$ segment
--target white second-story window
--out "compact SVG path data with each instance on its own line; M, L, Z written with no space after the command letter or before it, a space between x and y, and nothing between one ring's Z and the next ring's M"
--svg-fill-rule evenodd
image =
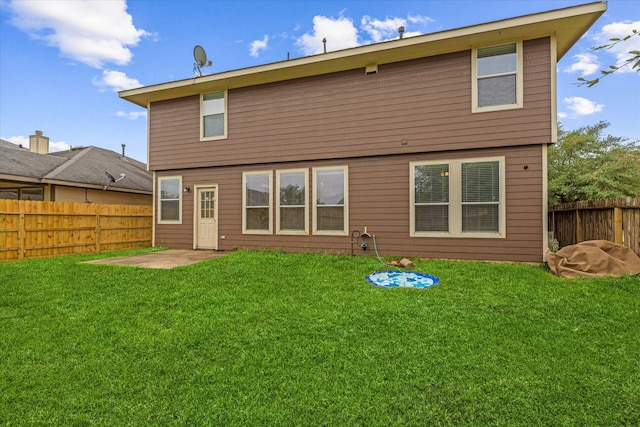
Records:
M474 111L482 111L522 107L522 59L521 46L518 42L501 45L474 49L474 59L473 63L475 72L474 79Z
M221 138L226 136L226 92L216 92L202 95L202 136L204 139L213 138Z

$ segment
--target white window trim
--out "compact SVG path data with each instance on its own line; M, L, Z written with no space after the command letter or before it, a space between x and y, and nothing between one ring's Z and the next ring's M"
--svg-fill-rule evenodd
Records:
M410 237L436 237L459 238L506 238L506 211L505 156L469 158L450 160L418 161L410 162ZM462 232L462 214L461 167L462 163L485 162L499 161L500 184L499 224L497 233L487 232ZM415 166L449 164L449 232L434 232L416 231L415 226Z
M273 234L273 174L272 170L264 170L260 171L243 172L242 181L242 234L255 234L268 235ZM268 208L269 214L269 227L267 230L249 229L246 228L246 221L247 217L246 212L247 208L246 203L246 189L247 177L252 175L268 175L269 195L269 204Z
M276 170L276 183L274 195L276 200L276 234L289 235L309 235L308 209L309 201L308 169L303 169ZM304 178L305 188L304 192L305 198L304 213L305 223L304 230L281 230L280 217L280 176L284 173L304 173Z
M158 224L182 224L182 205L183 201L182 188L182 176L164 176L158 178L158 193L157 200ZM178 220L162 220L161 216L162 212L161 205L162 200L161 197L162 181L169 180L174 180L178 178L179 201L179 205Z
M477 65L477 53L478 49L494 46L499 46L496 44L479 46L472 48L472 68L471 72L472 82L472 113L477 113L493 111L497 111L523 108L523 44L521 40L508 42L498 44L500 45L504 45L512 43L516 43L517 59L516 82L516 104L511 104L499 105L484 107L478 107L478 88Z
M200 118L199 131L200 141L209 141L216 140L227 139L228 129L228 90L224 89L226 90L211 91L200 95L199 99L200 105L199 104L200 110ZM210 94L213 93L224 93L224 134L217 136L205 137L203 136L204 128L204 118L203 99L204 95Z
M329 166L327 167L317 167L312 169L313 182L312 221L312 229L314 235L349 236L349 195L348 193L349 187L348 166ZM318 230L317 225L317 185L317 171L326 171L328 170L342 170L344 173L344 180L343 184L344 188L344 230Z

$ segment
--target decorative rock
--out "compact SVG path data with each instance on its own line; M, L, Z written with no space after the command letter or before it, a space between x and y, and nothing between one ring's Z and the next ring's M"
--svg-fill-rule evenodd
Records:
M414 265L414 263L410 260L406 258L403 258L403 259L399 261L399 264L406 268L407 267L413 267Z

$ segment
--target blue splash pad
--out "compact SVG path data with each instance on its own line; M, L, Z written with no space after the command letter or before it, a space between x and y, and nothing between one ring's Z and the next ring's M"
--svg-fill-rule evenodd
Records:
M428 274L408 271L396 271L390 270L388 271L375 272L365 277L367 280L375 286L387 288L403 287L406 288L417 288L426 289L439 283L439 279L436 277Z

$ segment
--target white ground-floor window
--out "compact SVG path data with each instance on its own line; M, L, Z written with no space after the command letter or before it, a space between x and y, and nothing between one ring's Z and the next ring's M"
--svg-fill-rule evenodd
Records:
M278 192L276 195L276 232L279 234L308 234L308 169L293 169L289 170L276 170L276 187Z
M158 223L175 224L182 223L181 213L182 211L182 176L172 176L170 177L160 177L158 180Z
M348 235L348 170L347 166L341 166L337 167L325 167L313 168L313 233L327 235Z
M312 168L313 189L309 192L310 184L309 169L305 168L243 172L243 234L272 234L275 222L276 234L309 235L309 206L311 205L311 222L314 235L348 235L348 166L332 166ZM272 183L274 173L276 178L275 191ZM275 203L275 219L273 213Z
M250 234L272 234L272 199L271 195L272 189L272 171L258 171L254 172L243 172L243 233Z
M410 162L410 208L411 236L420 237L505 237L505 202L504 157L464 159L442 161Z

